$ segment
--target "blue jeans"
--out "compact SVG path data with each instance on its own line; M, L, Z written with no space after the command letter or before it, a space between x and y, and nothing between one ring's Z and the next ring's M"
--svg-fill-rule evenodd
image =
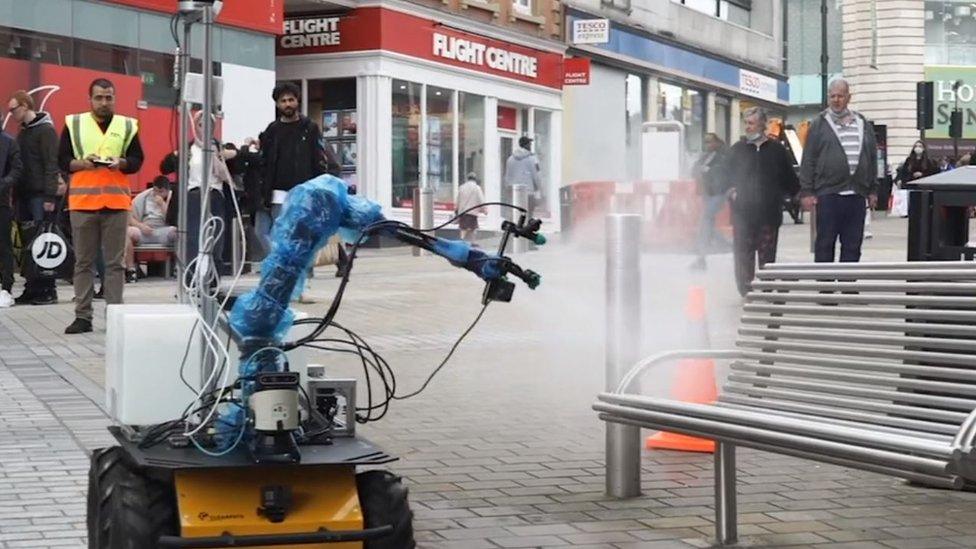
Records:
M859 262L861 255L861 247L863 240L866 201L864 197L855 194L851 195L830 194L818 197L817 207L817 232L815 246L815 262L834 262L836 243L840 239L840 262Z
M269 211L265 209L257 209L254 213L254 231L259 243L263 250L265 256L271 252L271 242L270 237L273 220Z

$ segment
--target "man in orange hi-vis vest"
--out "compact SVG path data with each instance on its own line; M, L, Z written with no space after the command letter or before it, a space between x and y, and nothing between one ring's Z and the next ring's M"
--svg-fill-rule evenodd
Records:
M131 192L127 175L137 172L143 163L143 153L138 137L138 124L135 119L115 114L115 86L107 79L96 79L89 87L91 111L66 117L59 150L59 163L62 170L71 174L68 198L73 243L76 259L73 278L76 302L74 322L65 329L66 334L92 332L94 282L93 264L100 246L106 264L105 275L102 286L107 304L121 303L125 280L124 255L131 200Z

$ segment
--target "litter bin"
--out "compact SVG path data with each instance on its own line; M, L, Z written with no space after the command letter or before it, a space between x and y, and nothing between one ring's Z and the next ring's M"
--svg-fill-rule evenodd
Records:
M906 183L906 188L910 190L909 205L908 261L948 261L971 260L976 256L976 247L970 246L969 223L970 215L976 203L976 166L967 166Z

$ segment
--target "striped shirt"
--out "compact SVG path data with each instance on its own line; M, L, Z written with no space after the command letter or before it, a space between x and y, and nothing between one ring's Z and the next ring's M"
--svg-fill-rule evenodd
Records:
M855 173L859 164L862 145L862 139L863 131L861 118L859 116L852 114L850 122L846 124L842 123L835 123L829 115L825 116L834 130L846 155L851 176Z

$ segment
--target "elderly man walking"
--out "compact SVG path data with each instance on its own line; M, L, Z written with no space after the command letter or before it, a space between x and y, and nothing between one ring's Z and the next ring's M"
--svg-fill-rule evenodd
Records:
M864 235L865 202L872 208L877 204L877 148L873 125L862 115L848 108L851 97L848 81L837 78L828 87L828 109L821 113L811 124L805 146L800 172L800 177L803 207L808 210L816 207L816 223L815 262L834 262L836 243L840 239L840 262L859 262L861 255L861 247Z

